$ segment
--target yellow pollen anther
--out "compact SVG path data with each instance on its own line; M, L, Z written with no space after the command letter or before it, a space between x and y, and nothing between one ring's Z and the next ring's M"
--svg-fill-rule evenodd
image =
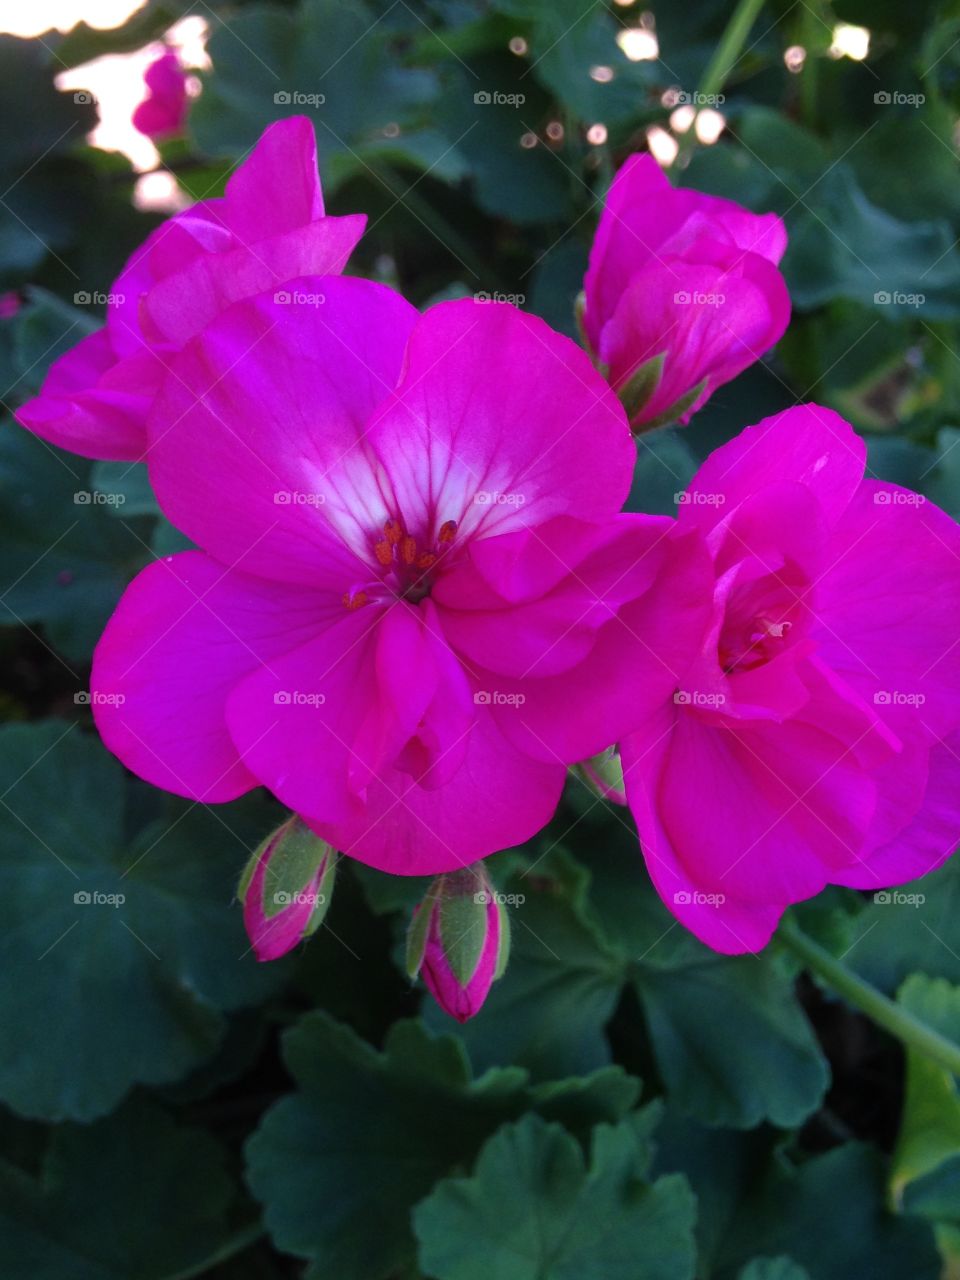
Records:
M382 566L388 567L393 563L393 549L390 543L384 539L375 544L374 551L377 559Z
M400 545L401 555L403 562L407 565L412 565L415 561L417 552L416 541L412 536L404 536Z

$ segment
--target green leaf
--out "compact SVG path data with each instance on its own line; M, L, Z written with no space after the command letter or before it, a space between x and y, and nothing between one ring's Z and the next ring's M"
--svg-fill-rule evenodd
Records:
M361 0L306 0L296 8L285 11L272 4L252 4L232 15L229 24L217 24L207 46L214 69L204 77L204 91L192 106L189 125L201 149L212 156L243 156L269 122L295 114L307 114L315 124L322 172L328 158L354 149L359 142L379 136L387 125L406 122L412 110L427 102L435 89L432 73L403 69L392 54L389 27L373 16Z
M187 1272L217 1252L227 1239L226 1212L235 1191L225 1169L224 1152L207 1132L177 1125L153 1104L129 1103L114 1115L92 1126L66 1125L53 1132L40 1177L33 1178L5 1161L0 1161L0 1271L7 1280L161 1280Z
M960 1097L954 1077L921 1053L908 1048L905 1092L897 1143L892 1162L891 1180L896 1194L901 1193L905 1185L932 1172L948 1159L960 1159ZM944 980L913 974L898 991L898 1002L919 1019L953 1041L960 1042L960 988Z
M258 966L249 952L238 907L230 905L237 873L265 823L263 812L248 802L210 810L178 801L168 804L166 816L141 827L132 841L123 833L135 788L125 789L122 767L94 740L66 722L52 721L0 728L0 833L5 851L0 868L0 965L6 977L0 989L0 1020L8 1030L7 1050L0 1065L0 1098L25 1115L53 1120L65 1117L88 1120L111 1110L135 1083L164 1083L179 1079L214 1052L226 1026L220 1011L259 1002L284 974L273 966Z
M94 499L93 463L55 449L8 421L0 425L0 540L3 546L3 563L0 572L0 624L7 626L43 624L47 640L70 660L88 658L129 577L150 555L137 536L110 514L111 507ZM80 675L68 667L79 686Z
M660 902L625 832L623 839L612 840L595 866L592 896L599 917L633 958L632 972L647 1024L652 1051L672 1104L709 1124L748 1129L764 1120L786 1127L798 1125L819 1107L829 1082L828 1067L813 1032L796 999L791 977L772 955L729 957L717 955L688 934Z
M492 1071L474 1081L462 1045L452 1037L433 1038L418 1022L394 1023L381 1054L343 1025L319 1011L308 1015L284 1036L284 1057L300 1089L269 1109L247 1147L249 1184L265 1208L267 1224L278 1248L312 1260L309 1277L336 1275L346 1280L381 1280L409 1262L414 1254L408 1212L441 1176L473 1159L481 1144L498 1126L532 1106L575 1127L618 1117L636 1098L636 1085L615 1068L587 1080L564 1081L530 1091L526 1072L515 1067Z
M876 206L863 194L849 168L840 163L826 173L808 197L790 231L790 243L782 265L795 307L806 310L840 297L875 306L877 318L887 321L907 316L929 320L960 316L960 263L953 251L954 233L944 219L904 222Z
M794 1167L774 1156L764 1177L758 1178L741 1203L727 1231L714 1274L717 1280L733 1280L742 1266L759 1256L787 1255L817 1280L849 1280L853 1276L882 1280L938 1280L941 1266L930 1228L923 1220L891 1214L885 1207L884 1165L878 1153L859 1143L849 1143Z
M690 1280L694 1273L693 1225L696 1204L683 1177L671 1174L650 1185L646 1180L647 1144L636 1136L643 1119L632 1117L614 1128L600 1125L595 1131L589 1168L578 1143L558 1125L547 1124L537 1116L528 1116L515 1125L505 1126L482 1148L472 1177L442 1181L414 1212L414 1227L420 1243L420 1266L435 1280L486 1280L492 1273L499 1280L582 1280L586 1276L615 1280Z
M107 499L114 499L105 503L109 512L123 518L142 516L156 517L160 515L160 510L151 486L145 464L122 461L102 461L94 463L91 474L91 481L95 491Z

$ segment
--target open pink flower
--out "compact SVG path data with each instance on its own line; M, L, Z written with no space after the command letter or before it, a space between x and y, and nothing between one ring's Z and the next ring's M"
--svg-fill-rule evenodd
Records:
M174 353L227 306L304 273L336 273L342 270L365 225L365 216L325 217L312 124L304 117L294 117L269 126L247 159L229 179L224 197L201 201L160 226L131 257L109 293L106 324L53 363L39 395L22 406L16 415L21 424L55 445L92 458L139 460L146 450L146 419Z
M622 409L581 350L540 321L503 304L444 302L421 316L393 291L369 281L332 277L290 281L280 303L270 294L239 303L212 323L177 359L151 421L150 474L158 499L170 519L203 549L153 563L129 586L95 653L92 689L102 739L133 771L157 785L203 801L228 801L262 782L335 848L392 872L418 874L451 870L526 839L552 816L569 762L595 754L629 727L636 701L648 708L669 695L697 646L709 600L708 567L699 536L687 537L668 519L617 514L630 486L635 452Z
M187 77L175 50L168 50L149 65L144 74L147 95L134 111L131 121L137 130L148 137L160 139L182 133L185 124L188 104Z
M609 191L591 251L585 282L584 330L597 359L608 367L610 383L620 392L635 378L629 415L635 428L678 419L685 423L715 390L760 358L783 335L790 317L789 294L777 266L786 248L786 231L776 214L756 215L732 202L688 189L674 189L651 154L633 155L618 172Z
M714 562L713 619L701 652L669 705L656 711L621 745L628 800L636 818L649 871L665 903L687 927L716 950L732 953L763 947L787 905L817 894L828 882L875 890L923 875L950 854L960 836L960 531L947 515L919 496L892 485L863 479L865 448L848 424L827 408L796 406L751 428L711 455L696 475L680 509L679 526L702 531Z

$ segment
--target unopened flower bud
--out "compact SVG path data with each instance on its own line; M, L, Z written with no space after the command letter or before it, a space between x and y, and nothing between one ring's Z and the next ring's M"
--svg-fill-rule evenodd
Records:
M237 894L243 903L244 925L259 961L278 959L320 927L332 896L336 857L331 847L308 828L297 815L293 815L260 845L249 861L240 882Z
M407 965L411 978L420 975L441 1008L462 1023L479 1012L493 982L504 971L509 951L509 924L505 906L492 887L481 862L471 867L436 877L422 902L415 910L408 934Z
M575 766L575 771L592 791L602 798L617 804L623 805L627 804L621 758L617 747L613 746Z

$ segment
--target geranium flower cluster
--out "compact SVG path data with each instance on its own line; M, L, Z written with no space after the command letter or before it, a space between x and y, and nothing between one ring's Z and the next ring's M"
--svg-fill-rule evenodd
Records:
M162 511L198 548L155 561L130 583L95 652L92 682L95 721L106 746L142 779L201 803L226 802L262 784L295 814L256 851L244 879L245 921L260 958L282 954L321 922L337 852L391 873L440 876L413 922L410 967L458 1018L475 1013L505 960L506 914L479 861L531 838L553 816L569 768L619 748L626 796L652 880L671 911L706 944L729 954L764 947L785 908L834 883L877 889L924 874L950 853L960 832L960 531L920 496L866 478L862 440L830 409L799 405L748 429L707 458L672 518L623 512L637 455L632 433L691 416L715 389L764 354L785 331L790 301L777 265L787 244L781 220L669 184L650 156L629 159L613 184L594 243L581 311L588 352L514 306L461 299L418 311L389 287L341 274L365 220L325 216L310 124L295 118L271 126L218 199L201 202L156 230L119 276L105 327L59 360L19 421L49 441L95 458L144 459Z

